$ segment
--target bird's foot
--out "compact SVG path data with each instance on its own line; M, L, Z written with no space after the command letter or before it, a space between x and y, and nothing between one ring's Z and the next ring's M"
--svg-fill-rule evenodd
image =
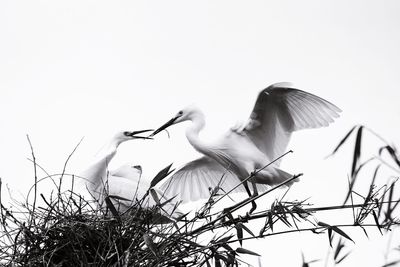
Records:
M252 205L252 207L249 211L248 213L251 214L256 210L257 206L255 202L253 200Z

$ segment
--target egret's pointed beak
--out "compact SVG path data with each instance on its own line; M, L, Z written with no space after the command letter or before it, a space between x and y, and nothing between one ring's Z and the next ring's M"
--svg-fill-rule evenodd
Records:
M153 131L153 129L146 129L148 130L133 131L126 134L127 136L131 136L132 138L139 139L154 139L148 136L147 137L145 136L140 136L136 135L139 134L147 132Z
M164 130L175 123L175 121L180 117L178 116L176 117L175 117L171 119L163 125L157 129L151 134L150 133L150 137L154 136L160 132Z

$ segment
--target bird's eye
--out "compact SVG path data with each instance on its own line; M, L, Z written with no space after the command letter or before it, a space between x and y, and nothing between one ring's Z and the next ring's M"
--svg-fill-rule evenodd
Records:
M183 111L179 111L178 114L181 115L183 114Z
M124 131L123 133L125 136L129 136L132 134L128 131Z

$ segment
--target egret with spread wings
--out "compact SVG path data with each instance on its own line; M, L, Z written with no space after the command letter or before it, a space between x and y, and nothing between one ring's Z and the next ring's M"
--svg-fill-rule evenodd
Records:
M192 124L186 129L186 137L191 145L204 156L188 163L167 180L161 188L172 195L178 195L183 202L193 201L210 196L209 189L218 185L226 192L232 189L251 174L256 174L249 180L253 185L254 191L265 191L268 185L276 185L293 177L290 173L279 169L280 159L264 169L259 170L283 154L284 154L291 136L292 132L303 129L327 126L336 118L341 110L331 103L317 96L298 89L293 88L287 83L275 83L260 92L248 121L242 125L233 127L221 138L214 142L207 143L199 138L199 132L205 127L205 119L203 113L198 108L191 106L180 111L169 121L152 133L152 137L171 125L190 120ZM249 195L251 195L246 181L242 186L237 187L233 192L246 190Z

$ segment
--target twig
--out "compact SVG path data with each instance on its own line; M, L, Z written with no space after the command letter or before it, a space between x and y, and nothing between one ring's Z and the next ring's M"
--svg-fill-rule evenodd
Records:
M295 175L291 178L285 181L266 191L260 194L249 198L244 201L238 205L234 205L233 209L227 208L230 212L233 212L254 201L275 190L291 182L301 176L303 175L301 174L297 174L299 175Z
M246 182L260 172L266 168L273 164L277 161L281 159L290 153L294 153L292 152L294 151L290 150L275 159L267 164L261 168L256 170L249 175L249 176L242 180L234 187L214 202L213 205L214 205L220 201L222 199L229 194L238 187Z
M64 161L63 171L62 169L59 185L59 190L61 190L62 180L63 177L66 170L67 165L70 159L75 152L77 148L78 148L82 141L83 141L84 137L82 137L78 143L74 148L73 150L68 156L65 162Z
M37 181L38 183L36 164L36 160L33 148L29 135L26 135L31 151L32 158L33 162L34 170L34 197L32 211L32 215L35 211L37 195ZM29 224L30 226L33 221L34 223L34 216L31 216L30 219ZM27 201L27 206L29 206ZM28 202L28 199L27 200Z

